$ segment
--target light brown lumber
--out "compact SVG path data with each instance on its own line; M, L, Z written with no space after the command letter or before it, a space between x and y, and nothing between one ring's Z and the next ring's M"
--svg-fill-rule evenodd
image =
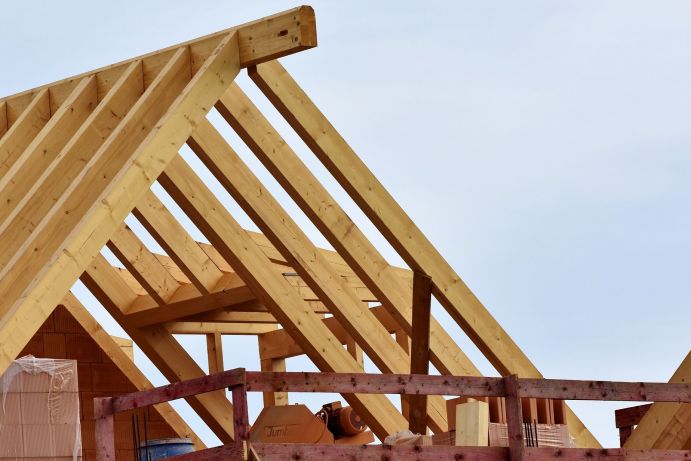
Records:
M276 330L276 324L258 323L233 323L211 322L172 321L163 323L164 328L172 334L182 334L205 335L215 334L224 335L237 335L254 336Z
M89 290L148 357L165 377L171 382L201 377L206 374L188 354L172 335L161 326L146 327L139 329L129 325L122 313L122 306L117 302L126 301L135 296L124 284L112 266L99 254L90 263L86 271L82 274L81 279ZM232 406L222 392L197 395L186 400L213 432L225 443L232 440L233 434Z
M2 138L8 130L7 115L7 109L6 104L7 103L4 102L0 103L0 140L1 142Z
M223 116L314 224L322 233L372 293L395 317L407 334L411 335L411 287L402 282L400 269L390 266L373 245L271 125L268 121L237 85L231 85L230 89L224 94L216 107ZM432 359L436 368L445 374L462 375L480 374L478 370L436 320L431 321L431 343Z
M643 417L624 444L623 448L632 449L684 449L691 438L691 405L674 403L659 402L653 404ZM691 352L689 352L669 381L678 383L691 382Z
M261 354L263 349L262 344L262 338L261 334L258 339L260 358L260 365L261 371L272 372L286 372L286 363L284 359L263 358ZM289 399L288 392L275 392L270 391L266 392L263 392L263 401L265 408L266 406L289 405Z
M434 294L450 315L464 330L497 370L503 374L515 373L523 377L542 378L538 370L497 322L400 206L299 86L276 60L256 67L250 74L257 85L298 134L412 269L421 270L432 278L435 288ZM600 447L599 443L573 412L569 410L568 421L571 433L580 447Z
M295 338L319 368L326 371L357 372L357 364L316 315L303 306L304 302L282 276L280 271L262 252L181 157L175 157L158 181L205 235L213 245L244 280L257 297ZM405 421L389 401L372 395L346 395L346 399L378 435L384 436L406 427Z
M202 121L188 142L192 149L269 239L307 283L320 300L328 305L331 312L349 330L350 334L382 371L393 373L407 373L409 369L408 357L396 344L394 340L369 311L368 307L359 300L357 294L348 287L317 249L278 203L208 121ZM431 422L437 433L446 431L446 420L441 399L436 400L437 409L431 412ZM435 405L434 399L430 399L431 407Z
M166 304L180 285L157 258L147 249L143 243L128 226L122 225L117 228L108 241L107 246L159 305Z
M139 99L111 134L68 186L51 205L49 211L42 216L34 216L32 221L27 214L32 210L24 210L22 218L27 224L23 225L21 218L5 230L15 237L0 251L0 290L8 296L4 303L0 300L0 308L14 301L11 291L6 291L2 285L3 281L11 284L15 291L26 287L15 279L25 273L34 274L49 261L53 254L92 208L100 194L105 192L113 179L126 167L131 156L145 139L147 133L163 115L178 93L182 91L189 80L189 57L186 49L180 49L159 76L156 81ZM35 190L34 195L42 194L40 190ZM52 175L59 175L60 171L53 171ZM116 224L123 223L124 218Z
M208 374L213 374L221 372L225 370L223 356L222 335L219 333L207 333L206 336L207 349L208 365Z
M0 301L0 314L9 319L0 326L0 341L4 346L0 359L1 373L44 320L54 305L60 301L85 268L106 242L116 227L122 223L137 201L146 191L194 129L194 125L206 114L239 71L237 38L234 34L225 38L204 65L183 88L171 87L177 97L171 105L165 104L164 112L143 142L135 142L133 152L125 148L125 163L120 165L110 157L105 167L115 166L112 178L104 173L110 169L93 168L90 178L102 187L97 187L90 181L77 181L78 194L71 194L65 206L81 209L71 220L59 212L60 221L49 226L54 236L42 235L47 241L43 249L43 240L33 241L41 244L17 265L13 266L13 277L2 277L0 292L12 294ZM109 139L123 136L118 129L142 120L137 117L129 118L130 114L146 113L149 105L156 108L156 97L152 101L145 96L155 94L157 84L152 84ZM172 59L170 64L160 75L177 74L176 59ZM57 230L67 220L71 225L66 228L68 235L63 237ZM131 138L136 138L133 133L125 133L126 141L123 146L128 148ZM186 52L182 49L177 59L186 57ZM86 201L86 209L80 207ZM58 240L57 249L55 243L50 240ZM33 279L28 284L26 278Z
M456 405L455 415L456 421L455 428L455 446L489 446L488 436L489 420L489 407L488 403L471 399L470 401Z
M21 114L14 125L9 123L9 105L5 103L5 111L8 121L9 129L0 140L0 178L4 177L9 168L16 160L50 119L51 114L49 104L49 96L47 88L36 92L31 92L26 95L27 103L22 109Z
M192 72L197 72L223 38L236 31L238 38L239 64L243 67L294 53L317 46L316 22L313 9L307 5L295 8L198 38L147 54L34 89L0 99L7 103L9 127L15 123L15 114L24 110L36 92L50 89L51 105L59 106L73 87L76 80L95 74L99 85L98 90L99 100L109 91L118 75L135 60L143 62L145 87L148 87L173 54L181 47L189 47Z
M3 168L8 167L0 179L0 222L5 222L14 210L27 195L45 170L47 169L97 105L96 92L96 83L94 77L87 77L79 82L65 101L23 152L11 162L3 162Z
M187 143L235 200L287 260L317 296L324 303L380 370L387 373L405 374L410 372L410 359L359 298L356 292L347 285L304 233L272 195L267 190L208 120L202 120ZM436 432L444 432L448 430L443 398L429 398L430 408L430 424Z
M75 296L70 291L61 303L77 321L81 326L124 374L129 381L133 383L137 390L150 389L154 387L151 383L135 364L130 356L122 350L117 338L111 336L104 330ZM197 449L204 449L205 445L168 402L154 406L158 412L180 437L187 437L192 439Z
M177 297L181 291L185 291L184 299L172 300L166 304L153 306L141 306L141 296L130 307L125 316L131 324L140 327L158 324L164 322L176 320L189 316L247 302L255 299L254 293L244 283L237 286L216 291L209 295L196 296L189 292L197 289L190 285L183 285L176 293ZM137 306L133 310L132 306Z
M61 200L61 196L75 181L89 161L143 93L142 71L140 62L134 62L127 68L116 82L112 89L90 115L77 132L47 168L36 178L31 188L4 221L0 221L0 240L10 239L21 240L31 233L39 218L45 215L55 203Z
M290 335L287 331L282 329L261 335L260 347L262 357L267 358L276 358L285 359L306 353L301 347ZM341 344L347 345L349 336L348 331L333 317L321 319L325 326L331 331ZM371 308L372 312L388 331L394 333L399 327L386 310L381 306Z
M132 212L135 216L186 275L202 294L209 294L222 276L222 272L204 252L189 234L151 190L147 191Z
M254 323L275 324L279 323L274 316L268 312L256 312L234 311L234 306L228 309L221 309L205 313L180 318L179 321L186 322L199 322L222 323Z

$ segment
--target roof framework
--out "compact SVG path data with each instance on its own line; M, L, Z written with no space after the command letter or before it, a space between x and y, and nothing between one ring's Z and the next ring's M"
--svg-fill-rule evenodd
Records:
M322 371L360 372L364 352L383 374L410 372L409 338L415 334L412 328L412 269L430 276L434 296L500 373L539 378L540 373L276 59L317 45L315 18L311 7L302 7L0 100L0 341L0 371L4 370L56 306L74 298L69 291L79 278L171 383L205 374L172 334L206 334L211 373L223 367L220 337L224 334L258 335L262 370L285 371L285 358L305 353ZM233 80L244 67L253 81L411 268L392 267ZM214 107L337 251L318 249L206 117ZM439 322L432 318L430 330L430 362L443 374L476 376L481 374ZM344 395L380 437L407 427L406 417L382 395ZM187 401L224 443L233 437L232 406L222 392L193 396ZM186 143L262 232L246 232L178 152ZM198 243L150 188L157 181L211 243ZM124 222L131 212L167 254L153 254ZM428 399L428 426L435 432L448 430L443 399ZM600 446L570 409L567 422L579 446ZM288 403L285 393L266 393L264 403ZM112 266L100 252L107 246L125 267Z

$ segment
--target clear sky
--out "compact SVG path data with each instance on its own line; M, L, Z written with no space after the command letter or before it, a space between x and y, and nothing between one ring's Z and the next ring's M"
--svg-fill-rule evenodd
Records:
M689 350L691 319L691 90L691 4L683 1L573 1L341 2L315 1L320 46L282 61L385 185L546 377L594 379L666 381ZM0 94L7 95L296 6L289 1L43 1L3 2L0 23ZM581 403L574 406L591 430L606 446L619 446L612 411L616 404ZM225 339L226 367L258 367L254 338ZM297 138L267 109L288 139L339 198L346 198ZM346 208L394 264L402 262L351 203ZM494 373L456 327L450 330L485 372ZM185 338L201 362L205 353L200 338ZM304 217L295 214L317 243L325 245ZM95 307L94 311L112 333L121 332ZM244 74L239 82L260 99ZM305 361L289 361L292 370L307 368ZM233 145L255 166L250 154L235 141ZM293 213L297 208L276 191ZM141 352L136 359L150 371ZM156 384L165 382L159 375L151 374ZM80 297L91 304L79 286Z

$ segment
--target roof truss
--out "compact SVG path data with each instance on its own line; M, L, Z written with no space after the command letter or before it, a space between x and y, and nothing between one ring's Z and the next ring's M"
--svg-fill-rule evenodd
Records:
M411 268L430 277L433 294L501 374L517 373L522 377L542 377L533 365L276 59L317 45L313 9L302 7L0 100L0 295L0 370L4 369L79 278L170 381L197 378L205 373L176 340L172 334L206 334L210 371L223 368L221 334L258 335L262 370L285 371L285 358L305 353L322 371L363 372L363 353L384 373L409 373L412 329L412 271L391 266L233 79L243 69L392 245ZM206 115L214 107L336 250L319 249L264 186ZM443 374L475 376L481 374L439 322L430 319L430 362ZM405 416L383 395L344 395L380 437L408 426ZM216 392L188 398L190 404L224 443L233 437L232 406L223 393ZM186 143L262 232L247 232L178 152ZM156 181L211 243L198 243L151 188ZM437 433L448 428L443 400L430 397L427 402L428 426ZM131 214L166 252L166 256L152 253L139 235L123 222ZM569 426L580 447L599 444L572 412L568 414ZM287 393L265 393L265 403L288 403ZM124 267L112 266L100 252L107 246Z

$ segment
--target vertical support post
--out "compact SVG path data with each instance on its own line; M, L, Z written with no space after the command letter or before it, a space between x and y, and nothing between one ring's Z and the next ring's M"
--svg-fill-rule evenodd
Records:
M95 426L96 456L97 461L115 461L114 424L114 418L112 408L112 397L106 397L104 398L95 398L94 401Z
M523 422L521 397L520 396L518 377L514 374L503 378L506 396L506 408L508 428L508 433L510 461L525 461L526 457L525 441L522 428Z
M348 335L346 338L346 348L349 353L356 361L359 367L360 372L364 372L364 358L363 351L351 336Z
M222 337L220 333L211 333L206 335L208 362L209 375L224 371L222 344Z
M233 409L234 431L234 439L235 443L241 443L247 440L249 435L249 423L247 397L245 374L244 370L241 370L242 376L241 383L231 387Z
M402 348L406 353L406 354L410 354L410 339L403 329L399 329L394 332L396 341ZM403 415L408 421L410 417L409 400L407 395L401 394L401 409Z
M285 359L279 359L271 357L266 357L264 352L267 348L263 335L257 335L260 360L260 367L262 372L286 372L286 363ZM267 391L263 393L263 401L264 407L270 406L289 405L289 396L288 392L279 392Z
M411 374L429 374L429 351L432 284L432 278L421 272L415 270L413 282L412 323L411 352ZM414 433L426 434L427 420L427 395L409 395L409 429Z

